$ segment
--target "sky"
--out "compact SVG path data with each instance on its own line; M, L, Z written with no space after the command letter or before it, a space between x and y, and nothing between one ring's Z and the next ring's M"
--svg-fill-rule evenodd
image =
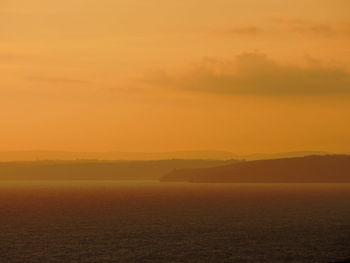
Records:
M0 0L0 150L5 151L38 150L151 152L194 150L228 150L239 154L284 152L306 150L318 150L334 152L350 152L350 2L346 0L194 0L30 0Z

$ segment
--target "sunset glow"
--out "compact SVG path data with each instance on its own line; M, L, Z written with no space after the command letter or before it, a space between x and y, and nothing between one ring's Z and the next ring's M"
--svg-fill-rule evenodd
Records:
M156 0L63 0L57 1L35 0L6 0L0 2L0 143L2 151L43 150L88 151L119 151L152 152L187 150L226 150L241 154L261 152L267 153L306 150L319 150L340 153L350 152L350 3L346 0L265 0L219 0L215 1L203 0L172 1Z

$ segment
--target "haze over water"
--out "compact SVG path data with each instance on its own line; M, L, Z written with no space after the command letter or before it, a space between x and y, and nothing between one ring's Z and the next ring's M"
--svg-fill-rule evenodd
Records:
M109 181L89 182L2 182L0 186L0 262L170 262L331 262L349 258L350 230L350 184L180 184L150 182L113 182Z

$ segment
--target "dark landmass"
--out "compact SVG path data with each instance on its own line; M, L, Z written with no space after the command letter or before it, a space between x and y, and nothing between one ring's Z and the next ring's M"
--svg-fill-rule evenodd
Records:
M312 156L293 158L263 160L239 162L223 166L197 169L188 169L174 170L163 177L160 181L167 182L223 183L350 183L350 155L328 155L326 156Z
M238 161L232 160L225 161L215 160L175 160L141 161L103 161L91 160L69 161L46 161L24 162L6 162L0 163L0 180L159 180L165 174L174 169L197 168L205 168L234 163Z
M218 151L213 150L209 151L185 151L163 152L155 152L151 153L143 152L79 152L57 151L0 151L0 161L4 162L23 161L55 160L75 160L79 159L112 160L158 160L182 159L191 160L196 160L200 159L205 160L227 160L234 159L247 160L270 159L295 157L299 157L313 155L325 155L330 153L317 151L304 151L269 154L260 154L240 155L227 151Z
M238 159L243 159L248 161L257 160L279 159L284 158L288 158L301 157L318 155L321 156L327 155L331 154L329 152L317 151L299 151L295 152L287 152L283 153L267 154L253 154L241 156L241 157L243 157Z

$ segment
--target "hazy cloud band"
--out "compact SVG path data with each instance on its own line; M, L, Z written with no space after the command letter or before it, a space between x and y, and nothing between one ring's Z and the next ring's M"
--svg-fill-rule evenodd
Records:
M206 60L184 73L176 75L165 73L156 77L151 81L153 85L157 85L194 91L203 92L228 94L265 95L317 95L350 94L350 73L343 68L328 66L323 66L315 63L307 67L279 63L262 54L256 53L245 53L232 60L227 61L221 60Z

